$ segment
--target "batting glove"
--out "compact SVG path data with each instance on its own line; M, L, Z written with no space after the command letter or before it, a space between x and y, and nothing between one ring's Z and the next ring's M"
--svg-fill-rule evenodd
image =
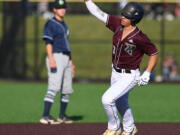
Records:
M138 81L138 85L141 86L147 85L150 79L150 72L145 71L140 77Z

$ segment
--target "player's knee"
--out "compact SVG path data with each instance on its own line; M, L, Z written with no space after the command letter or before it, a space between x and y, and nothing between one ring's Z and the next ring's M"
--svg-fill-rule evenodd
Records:
M48 90L44 99L44 101L50 102L53 103L57 93L57 91L51 90L48 89Z
M114 104L112 99L108 96L106 96L105 93L102 97L102 104L105 105L110 105Z
M48 89L52 90L57 91L61 89L61 83L58 83L62 81L58 78L52 78L54 79L50 78L48 81Z

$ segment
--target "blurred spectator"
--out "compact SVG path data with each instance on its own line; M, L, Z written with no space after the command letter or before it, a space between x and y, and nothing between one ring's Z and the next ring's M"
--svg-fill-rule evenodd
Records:
M174 19L173 11L171 11L172 9L170 4L168 3L148 3L150 4L146 4L144 5L145 13L146 17L149 19L154 19L152 18L159 20L161 20L163 17L163 13L165 18L165 19L171 21Z
M48 0L40 0L40 2L38 4L37 12L40 16L41 14L44 19L49 19L53 17L54 16L52 11L51 13L49 10L49 5Z
M169 53L164 62L163 63L163 79L166 81L180 81L180 75L178 75L178 70L177 72L178 67L178 63L174 60L174 56L173 53Z
M162 3L148 3L144 5L145 12L145 16L149 19L154 19L161 20L162 18L164 8Z
M176 17L179 18L180 18L180 1L178 4L177 2L174 12Z
M163 15L164 6L163 3L155 3L151 4L151 9L153 13L154 18L158 20L161 20Z
M164 7L165 11L164 14L166 15L164 15L166 20L170 21L174 20L173 10L172 9L174 8L171 8L171 4L169 3L164 3Z
M144 7L145 14L144 14L147 18L152 19L153 17L152 13L153 13L151 9L151 4L150 3L146 3L145 2Z
M46 0L40 0L40 2L38 4L38 10L37 8L38 12L37 10L38 14L41 14L47 12L49 10L48 5L48 1Z

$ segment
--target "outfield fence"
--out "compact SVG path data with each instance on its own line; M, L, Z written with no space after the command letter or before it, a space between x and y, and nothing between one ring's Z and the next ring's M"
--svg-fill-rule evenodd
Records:
M52 1L32 0L0 0L0 19L2 20L0 24L0 78L30 79L40 80L46 78L47 78L45 63L45 50L43 45L42 36L43 25L47 20L48 18L52 17ZM106 34L101 28L101 25L96 20L91 18L82 0L68 0L67 17L67 22L72 30L72 35L70 32L70 40L72 47L72 53L77 69L76 78L105 79L110 78L110 63L111 49L105 45L111 44L111 33ZM179 52L180 46L180 37L179 26L180 20L178 16L176 16L175 9L177 6L179 1L175 0L137 0L138 2L142 2L146 12L144 21L139 25L147 34L153 42L157 45L160 52L160 58L156 70L156 75L162 75L162 69L163 61L169 52L173 52L176 60L180 63L180 56ZM102 9L108 13L118 15L121 13L119 5L121 1L115 0L94 0L100 7ZM94 27L99 26L96 33L92 29L88 29L86 25L87 23L90 28L91 23ZM86 60L92 58L95 64L89 64ZM83 38L82 31L84 31L87 35ZM78 50L83 50L85 53L79 53ZM105 57L105 53L109 53L109 57ZM100 52L95 53L100 47L104 49L99 49ZM143 65L148 60L145 58ZM96 45L96 49L91 47ZM100 60L96 58L105 58ZM97 33L97 37L93 34ZM81 23L86 24L81 26ZM92 23L89 22L90 19ZM82 57L84 61L82 62ZM109 60L107 64L107 59Z

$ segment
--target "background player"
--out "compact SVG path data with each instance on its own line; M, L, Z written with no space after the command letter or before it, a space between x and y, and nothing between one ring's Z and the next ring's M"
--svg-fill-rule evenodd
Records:
M69 99L70 94L73 92L72 85L72 69L74 74L74 66L72 62L70 54L71 52L68 39L69 31L67 26L63 19L65 15L66 11L66 2L63 0L56 0L53 6L54 16L52 19L48 20L44 27L44 31L43 38L44 39L46 43L46 47L47 55L46 61L48 72L48 89L44 99L44 110L42 118L40 120L41 123L46 124L59 124L63 122L66 123L72 123L73 121L66 116L65 113ZM53 102L56 95L60 90L61 94L61 103L59 117L57 120L50 116L50 110Z
M121 19L117 17L112 15L108 15L108 14L102 11L90 0L85 0L85 3L90 13L106 24L106 25L114 34L113 38L112 61L112 66L111 85L109 89L105 92L102 98L103 107L108 119L108 128L103 135L120 135L118 134L127 135L133 135L137 133L137 130L134 124L134 119L130 107L128 103L128 96L130 91L138 84L141 86L148 84L149 79L150 77L150 73L154 67L157 62L158 58L158 52L154 44L151 43L147 36L140 31L135 25L142 19L144 13L144 9L139 3L133 2L128 3L124 8L122 12L122 17ZM150 56L149 60L148 65L144 73L140 76L139 66L142 59L144 53ZM117 108L122 117L123 129L123 133L121 130L120 125L120 121L117 114Z

